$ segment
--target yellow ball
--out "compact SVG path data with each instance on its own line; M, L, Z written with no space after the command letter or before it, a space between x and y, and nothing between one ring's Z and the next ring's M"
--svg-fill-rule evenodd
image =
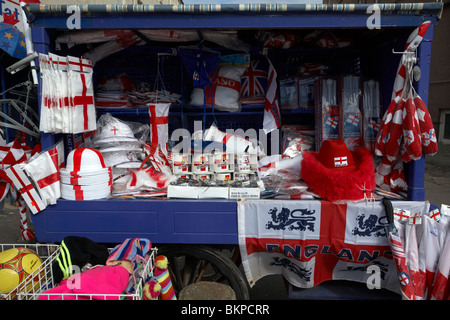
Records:
M42 260L34 251L27 248L18 247L6 250L0 253L0 293L9 294L13 290L30 274L42 264Z

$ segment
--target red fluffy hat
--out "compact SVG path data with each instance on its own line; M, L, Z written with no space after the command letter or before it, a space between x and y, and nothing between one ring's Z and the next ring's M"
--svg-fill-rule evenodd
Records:
M374 190L376 185L373 159L371 154L368 149L361 147L351 152L342 139L336 140L324 140L319 151L320 152L304 152L301 164L301 177L308 185L311 190L316 194L326 200L334 201L343 200L361 200L370 197L370 192Z

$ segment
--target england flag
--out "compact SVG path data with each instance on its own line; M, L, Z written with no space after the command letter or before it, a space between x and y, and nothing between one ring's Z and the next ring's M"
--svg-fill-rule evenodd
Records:
M265 99L265 105L263 121L263 131L267 134L276 129L280 127L281 123L281 116L279 108L279 104L277 90L277 73L270 60L268 59L269 64L267 88Z
M387 227L388 222L383 205L379 202L370 202L335 203L324 201L300 201L246 200L238 203L238 219L239 241L243 265L248 282L252 286L262 277L272 274L282 274L289 283L299 288L310 288L329 280L345 280L369 283L375 278L380 287L399 293L401 285L393 259ZM397 201L395 205L411 212L425 212L428 208L428 202Z

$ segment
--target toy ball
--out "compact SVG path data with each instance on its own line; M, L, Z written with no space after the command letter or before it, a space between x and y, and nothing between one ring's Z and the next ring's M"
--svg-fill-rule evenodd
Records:
M9 294L13 290L30 274L42 264L42 260L34 251L27 248L18 247L6 250L0 253L0 293L5 294Z

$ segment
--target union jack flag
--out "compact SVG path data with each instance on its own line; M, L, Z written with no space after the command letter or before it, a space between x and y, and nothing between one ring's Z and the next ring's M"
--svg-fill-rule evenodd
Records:
M265 95L265 89L267 86L267 64L266 64L259 60L252 60L250 65L244 73L241 78L241 97L249 97L254 96Z

